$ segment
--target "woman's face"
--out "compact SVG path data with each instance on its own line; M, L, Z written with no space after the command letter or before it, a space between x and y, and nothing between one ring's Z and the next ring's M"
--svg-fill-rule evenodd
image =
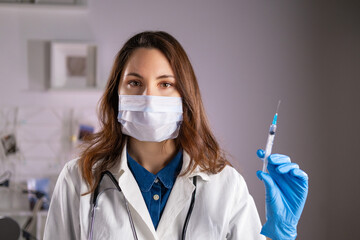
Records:
M139 48L134 51L126 64L120 80L119 89L119 95L150 95L157 96L180 97L180 95L176 87L176 80L172 69L167 59L159 49L153 49Z

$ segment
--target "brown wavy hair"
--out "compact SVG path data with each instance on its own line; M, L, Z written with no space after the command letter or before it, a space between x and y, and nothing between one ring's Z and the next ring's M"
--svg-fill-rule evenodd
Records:
M205 113L198 84L193 69L186 53L178 41L168 33L160 31L154 32L147 31L139 33L129 39L116 56L106 87L105 91L99 102L98 109L99 120L101 125L100 131L87 137L80 157L79 164L81 170L82 176L91 189L88 193L93 192L99 181L102 172L116 165L127 138L127 136L122 134L121 125L117 120L118 110L118 91L120 79L127 62L133 52L138 48L157 49L161 51L167 58L174 72L176 81L176 86L183 100L183 122L179 131L179 135L175 140L176 145L180 147L189 154L191 161L184 174L191 172L199 165L203 171L214 174L220 172L229 162L227 161L210 129Z

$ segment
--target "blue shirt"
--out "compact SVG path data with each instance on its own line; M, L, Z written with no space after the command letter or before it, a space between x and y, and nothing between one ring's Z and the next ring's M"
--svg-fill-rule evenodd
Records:
M137 162L127 153L127 159L128 165L138 184L151 217L155 229L157 229L158 224L163 211L173 186L175 182L176 178L180 171L182 166L182 150L180 150L174 158L162 169L155 175L148 171Z

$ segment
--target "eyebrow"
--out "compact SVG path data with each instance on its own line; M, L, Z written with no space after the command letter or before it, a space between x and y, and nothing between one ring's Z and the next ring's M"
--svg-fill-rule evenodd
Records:
M125 75L128 76L134 76L142 79L144 78L140 75L136 73L131 72Z
M170 75L162 75L158 77L157 78L157 79L168 78L176 78L174 76Z
M143 78L140 74L132 72L129 73L125 75L128 76L133 76L143 79ZM167 74L159 76L155 79L171 78L174 78L175 80L175 77L171 75L165 75Z

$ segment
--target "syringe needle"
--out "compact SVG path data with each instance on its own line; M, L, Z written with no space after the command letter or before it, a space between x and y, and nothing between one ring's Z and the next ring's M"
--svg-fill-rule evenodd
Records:
M280 104L281 102L281 100L279 100L278 103L276 110L276 115L278 113Z

